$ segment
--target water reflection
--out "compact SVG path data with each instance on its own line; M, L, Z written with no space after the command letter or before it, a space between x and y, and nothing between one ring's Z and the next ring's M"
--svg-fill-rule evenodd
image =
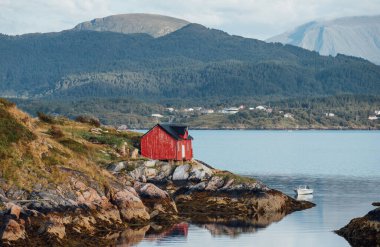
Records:
M295 198L296 200L301 201L307 201L312 202L313 200L313 195L311 194L307 194L309 195L296 195Z
M134 246L138 244L143 240L150 242L154 242L177 241L173 239L180 238L186 238L188 234L189 223L179 223L181 224L176 224L169 226L160 226L152 224L152 225L143 226L139 228L135 227L129 228L122 232L110 234L107 238L115 241L113 246L121 247L125 247Z
M129 228L123 232L111 234L106 238L110 239L114 239L115 243L114 246L123 247L138 245L141 241L148 243L160 244L178 242L187 238L189 230L189 223L183 222L181 223L168 226L149 225L138 228ZM249 219L232 219L227 222L222 218L202 217L204 219L190 222L192 225L202 229L206 229L213 237L222 236L228 236L234 238L242 234L251 234L256 232L269 226L271 223L279 221L285 217L285 213L270 213L272 214L256 215Z

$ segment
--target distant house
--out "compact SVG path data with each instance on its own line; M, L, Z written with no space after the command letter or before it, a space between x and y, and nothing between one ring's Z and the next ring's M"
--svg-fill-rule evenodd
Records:
M375 110L375 115L380 115L380 110L376 111Z
M170 107L165 109L168 110L166 111L173 112L175 109L171 107Z
M194 108L188 108L184 109L184 112L193 112L194 110Z
M283 117L288 118L293 118L293 115L289 113L287 113L283 115L285 116Z
M122 131L127 131L128 130L128 126L126 125L120 125L117 129L117 131L121 132Z
M260 105L256 107L256 110L266 110L266 107L261 105Z
M224 108L224 109L220 111L220 113L227 114L235 114L239 112L239 108L235 107L232 107L228 108Z
M160 114L151 114L152 117L161 118L165 117L164 116Z
M325 113L325 116L328 117L333 117L336 115L333 113Z
M186 160L191 160L193 157L192 142L193 138L189 135L187 126L180 125L166 124L157 124L145 134L141 137L141 155L148 158L152 159L161 160L173 160L177 161Z
M212 109L205 109L201 110L201 113L204 114L210 114L214 113L214 110Z
M369 115L368 120L376 120L379 118L376 116L370 116Z

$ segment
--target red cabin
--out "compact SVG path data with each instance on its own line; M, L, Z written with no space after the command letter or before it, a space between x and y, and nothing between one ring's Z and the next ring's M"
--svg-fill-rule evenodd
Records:
M188 128L187 126L168 124L157 124L150 130L142 136L141 143L141 155L148 158L152 159L161 160L174 160L178 161L187 160L191 160L193 157L192 142L193 138L188 134Z

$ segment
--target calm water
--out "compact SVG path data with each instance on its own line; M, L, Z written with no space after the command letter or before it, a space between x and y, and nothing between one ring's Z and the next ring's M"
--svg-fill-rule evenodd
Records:
M159 236L146 234L144 239L135 245L142 246L301 246L350 246L345 240L332 232L348 223L350 219L363 215L372 209L371 202L380 200L380 132L368 131L251 131L190 131L194 139L194 149L195 157L219 168L246 175L257 177L270 186L293 196L292 188L300 184L308 184L316 190L313 198L305 198L317 204L315 208L291 214L276 222L266 227L247 228L209 224L207 225L183 224Z

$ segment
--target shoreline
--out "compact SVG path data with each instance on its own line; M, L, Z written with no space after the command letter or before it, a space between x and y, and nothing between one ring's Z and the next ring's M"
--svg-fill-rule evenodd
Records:
M224 130L230 130L249 131L380 131L380 129L364 128L293 128L242 128L204 128L192 127L189 129L194 130L211 130L215 131ZM148 128L137 128L128 130L129 131L146 131L150 129Z

